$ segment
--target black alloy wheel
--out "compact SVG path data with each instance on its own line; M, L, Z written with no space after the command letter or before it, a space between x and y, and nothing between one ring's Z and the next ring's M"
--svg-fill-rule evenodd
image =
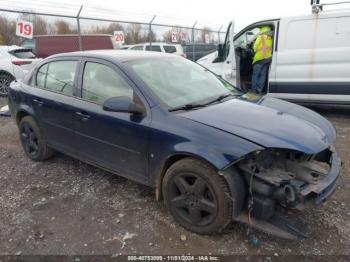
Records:
M213 190L204 179L193 173L189 173L185 174L180 174L174 177L170 182L169 188L170 204L172 209L174 209L181 218L189 223L199 226L205 226L211 223L216 217L218 212L217 201L213 192Z
M193 232L201 234L211 234L223 231L232 220L232 211L234 201L232 201L231 193L224 178L218 174L216 170L208 164L199 160L192 158L186 158L176 162L167 170L163 179L162 188L162 192L167 209L178 223L185 228Z
M38 139L37 135L33 129L29 124L29 123L26 122L21 125L20 132L21 139L23 147L26 153L31 156L34 157L39 154L39 148Z
M35 161L41 161L45 160L49 158L53 155L53 151L47 144L35 120L30 116L25 116L20 120L19 125L19 130L21 143L24 150L27 156L31 159Z

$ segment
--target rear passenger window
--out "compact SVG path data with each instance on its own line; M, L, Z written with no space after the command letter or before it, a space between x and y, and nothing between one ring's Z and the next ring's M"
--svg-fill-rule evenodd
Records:
M131 47L130 50L143 50L143 46L133 46L135 47Z
M56 61L46 64L39 69L36 78L36 82L38 87L49 90L54 92L61 93L67 95L73 95L73 85L76 71L77 61Z
M176 47L174 46L163 46L164 49L166 53L175 53L176 51Z
M36 58L34 54L33 54L31 50L27 49L16 49L18 50L13 50L9 52L9 53L18 58L25 59L32 59Z
M131 97L129 98L133 99L133 90L131 86L115 71L111 68L105 65L97 63L91 62L87 62L84 70L83 81L82 98L95 103L99 104L103 104L108 98L124 96Z
M151 51L162 52L160 46L158 45L153 45L151 46L147 45L146 48L147 51Z

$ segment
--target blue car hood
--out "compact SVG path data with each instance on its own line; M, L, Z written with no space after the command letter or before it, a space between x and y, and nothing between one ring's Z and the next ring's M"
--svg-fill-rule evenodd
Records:
M318 114L306 108L287 102L281 100L268 97L263 97L261 100L255 103L239 99L235 99L196 110L189 111L179 114L183 117L221 130L243 138L266 148L284 148L296 150L308 154L315 154L325 149L335 142L336 132L332 124L327 120Z

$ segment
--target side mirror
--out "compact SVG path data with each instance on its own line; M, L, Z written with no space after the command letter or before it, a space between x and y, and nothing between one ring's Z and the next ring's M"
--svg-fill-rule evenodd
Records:
M225 51L224 53L225 49L225 45L223 44L219 44L218 47L218 57L220 61L223 61L224 59Z
M134 103L130 97L125 96L122 96L118 97L113 97L106 100L103 105L103 110L111 112L120 112L129 113L137 115L143 115L144 113L144 109L141 105Z

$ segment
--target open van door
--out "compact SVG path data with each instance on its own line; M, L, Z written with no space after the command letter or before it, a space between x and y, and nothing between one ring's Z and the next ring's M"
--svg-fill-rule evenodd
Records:
M222 60L222 77L229 82L236 86L238 82L239 84L239 78L237 81L237 76L240 74L237 74L237 66L235 53L234 38L234 21L232 20L228 27L225 39L225 42L223 46L223 50L221 51L219 46L219 57L221 56L220 52L224 52L224 53L221 60Z
M234 43L234 21L232 20L227 29L226 34L225 41L223 44L219 44L217 52L208 55L198 60L197 63L207 68L215 73L219 75L232 84L236 86L238 81L237 80L237 75L236 71L237 67L236 63Z

